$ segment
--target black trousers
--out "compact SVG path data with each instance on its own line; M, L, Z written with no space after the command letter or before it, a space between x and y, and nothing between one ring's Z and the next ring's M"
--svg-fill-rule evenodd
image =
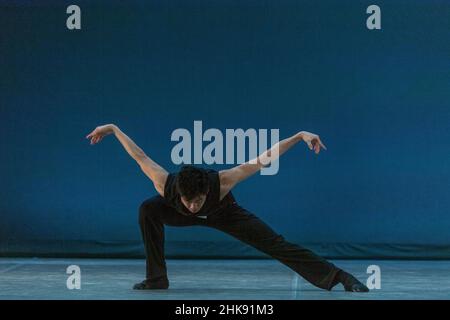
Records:
M196 225L214 228L224 232L280 261L312 284L323 289L330 290L336 283L336 275L340 269L312 252L298 245L288 242L280 235L275 232L266 224L256 216L240 206L235 202L226 206L204 219L204 218L185 216L166 204L164 198L158 195L143 202L139 209L139 221L146 252L146 275L148 280L167 277L167 272L164 251L164 225L173 226L192 226Z

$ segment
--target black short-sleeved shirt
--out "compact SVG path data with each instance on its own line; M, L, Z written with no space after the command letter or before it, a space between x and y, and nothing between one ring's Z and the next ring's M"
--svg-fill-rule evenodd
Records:
M229 204L235 203L235 199L231 192L231 190L220 202L220 184L219 175L217 171L210 169L201 169L206 170L209 180L209 191L205 202L200 210L196 214L192 213L185 207L181 201L181 197L176 187L176 180L179 173L169 173L164 188L164 198L168 205L176 209L180 213L189 216L207 216L216 212Z

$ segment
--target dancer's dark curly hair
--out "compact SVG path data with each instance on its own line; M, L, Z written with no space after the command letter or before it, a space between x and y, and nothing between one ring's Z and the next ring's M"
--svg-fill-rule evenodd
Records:
M200 168L190 165L184 165L180 170L177 177L176 183L176 187L180 195L184 197L188 201L193 199L197 196L207 194L209 190L209 183L208 174L205 169Z

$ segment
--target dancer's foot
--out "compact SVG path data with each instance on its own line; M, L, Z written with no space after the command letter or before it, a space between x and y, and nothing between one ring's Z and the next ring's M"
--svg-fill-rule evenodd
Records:
M148 279L134 285L133 288L135 290L147 290L164 289L168 289L169 285L169 282L167 278L159 278L161 279L152 280L148 280Z
M369 290L366 286L353 276L350 274L346 272L341 270L337 275L337 278L340 283L344 286L345 291L350 292L369 292Z

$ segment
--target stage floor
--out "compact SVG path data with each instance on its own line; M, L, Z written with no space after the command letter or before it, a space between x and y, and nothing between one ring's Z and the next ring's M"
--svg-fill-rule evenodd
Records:
M366 272L368 265L378 265L381 270L381 289L375 289L368 293L346 293L340 285L330 292L316 288L297 276L293 271L275 260L167 260L170 283L169 290L145 291L132 290L133 284L142 280L145 270L145 260L105 259L36 259L0 258L0 299L193 299L197 300L218 299L296 299L300 300L343 299L450 299L450 261L417 261L333 260L336 265L352 273L365 283L369 276ZM69 265L79 265L81 272L81 289L68 290L66 283L69 277L66 270Z

